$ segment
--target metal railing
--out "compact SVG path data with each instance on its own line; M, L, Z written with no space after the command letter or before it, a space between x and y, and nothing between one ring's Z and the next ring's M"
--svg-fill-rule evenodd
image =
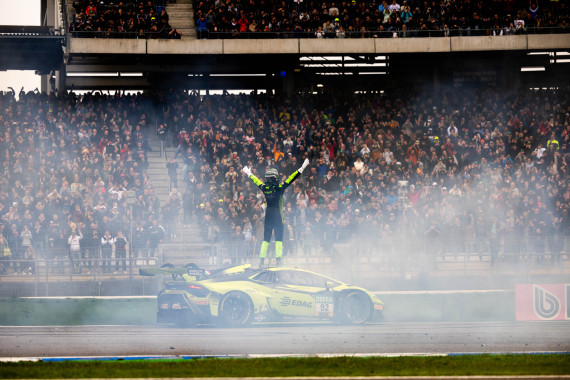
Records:
M0 260L0 297L19 297L58 296L107 296L156 294L156 286L154 282L139 276L138 268L147 266L154 267L158 266L158 259L154 257L126 259L108 258L91 259L83 258L76 259L71 257L63 256L51 259Z
M565 34L570 33L570 28L564 27L530 27L520 30L508 29L449 29L427 30L409 29L405 30L399 29L355 31L346 30L341 32L337 30L329 32L325 31L305 31L301 30L241 32L237 31L229 31L225 32L208 30L204 31L193 28L175 28L183 36L196 33L197 39L316 39L369 38L417 38L450 37L494 36L548 34ZM144 33L123 31L96 31L70 30L70 36L77 38L113 38L136 39L174 39L167 34L174 29L167 29L162 31L145 31Z
M331 275L348 282L365 278L402 280L409 277L426 276L435 278L450 276L461 277L494 276L498 279L515 274L521 278L531 278L535 276L568 276L570 272L570 238L566 236L537 236L530 234L495 238L490 236L476 238L474 234L467 232L461 237L446 233L433 237L403 236L401 232L388 236L381 234L362 236L358 238L342 239L341 234L328 232L320 236L309 236L294 238L286 237L283 242L283 265L300 267ZM43 296L66 296L153 295L159 290L160 278L139 276L139 267L158 267L168 262L180 267L191 262L209 270L231 265L250 264L257 267L261 240L215 240L210 242L194 243L172 241L161 246L152 257L123 257L82 254L70 255L68 251L54 252L47 259L43 254L19 260L0 259L0 297ZM267 262L271 263L275 256L273 242L269 249Z

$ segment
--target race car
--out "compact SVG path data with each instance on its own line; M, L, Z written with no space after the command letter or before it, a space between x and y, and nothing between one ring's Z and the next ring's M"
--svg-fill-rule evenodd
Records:
M249 325L253 322L276 321L331 321L343 324L362 324L368 321L381 320L384 303L372 293L362 288L350 285L310 271L296 268L280 267L261 269L254 269L248 264L212 271L203 270L192 263L180 269L167 264L160 268L139 268L139 274L146 276L153 276L161 273L173 277L164 282L164 288L158 293L157 300L158 306L157 323L171 323L182 326L192 326L203 323L214 323L227 327L237 327Z

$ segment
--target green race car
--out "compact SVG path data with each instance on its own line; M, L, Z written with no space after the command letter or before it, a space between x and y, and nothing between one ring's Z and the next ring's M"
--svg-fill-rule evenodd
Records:
M164 287L157 296L158 308L157 323L172 323L184 326L190 326L201 323L217 323L223 326L232 327L244 326L253 322L298 320L303 321L328 320L344 324L361 324L368 321L381 320L384 303L372 293L362 288L349 285L322 275L304 269L281 267L262 269L254 269L248 264L210 272L191 264L179 269L166 264L160 268L140 268L139 273L146 276L162 273L172 276L172 280L165 281Z

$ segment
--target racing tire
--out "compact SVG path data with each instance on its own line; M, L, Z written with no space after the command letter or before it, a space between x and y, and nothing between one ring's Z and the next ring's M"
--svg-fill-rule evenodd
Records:
M222 326L227 327L240 327L245 326L251 323L254 316L253 303L248 295L242 292L236 291L232 291L225 295L222 299L219 306L219 321Z
M343 324L362 324L371 318L373 311L373 305L368 295L359 291L352 291L354 292L349 292L343 295L340 310L339 322Z

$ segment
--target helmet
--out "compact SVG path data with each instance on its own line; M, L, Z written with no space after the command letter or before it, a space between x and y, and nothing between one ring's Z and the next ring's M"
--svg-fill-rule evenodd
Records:
M272 179L277 180L278 176L278 172L276 169L272 168L271 168L266 171L265 176L266 179Z

